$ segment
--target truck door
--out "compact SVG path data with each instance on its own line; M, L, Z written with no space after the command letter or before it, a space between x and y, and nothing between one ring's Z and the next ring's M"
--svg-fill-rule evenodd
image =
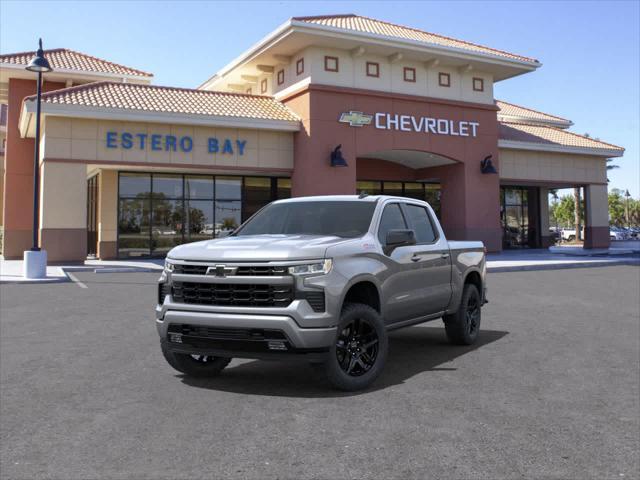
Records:
M420 263L415 261L416 245L396 247L388 256L389 260L387 264L388 269L386 278L383 285L384 305L383 310L385 323L390 324L416 318L425 314L425 304L424 299L427 292L425 281L426 274ZM378 239L381 245L385 247L388 230L402 230L410 228L403 213L399 202L386 204L382 213L378 229Z
M414 251L411 259L420 267L420 281L423 287L423 296L420 300L421 314L433 314L444 310L449 303L452 292L451 281L451 258L448 243L444 237L440 235L431 213L422 205L407 203L403 203L402 208L410 229L414 230L416 238L416 245L412 247Z

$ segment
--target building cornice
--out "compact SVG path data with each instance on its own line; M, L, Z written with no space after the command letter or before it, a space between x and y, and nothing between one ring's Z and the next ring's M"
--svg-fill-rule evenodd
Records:
M498 140L498 148L519 150L548 152L572 154L577 154L607 158L616 157L620 157L624 154L624 150L604 149L584 147L567 146L554 144L547 144L528 142L523 142L508 140Z
M129 109L117 109L102 107L91 107L76 105L42 103L42 112L43 116L51 116L118 121L153 123L200 126L250 129L295 132L300 130L300 121L273 120L242 117L236 117L186 114L159 112L152 112ZM28 136L36 109L36 101L24 101L19 122L20 133L22 137Z

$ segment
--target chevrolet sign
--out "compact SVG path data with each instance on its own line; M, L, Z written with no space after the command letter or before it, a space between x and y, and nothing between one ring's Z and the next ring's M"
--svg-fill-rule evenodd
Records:
M359 111L351 111L347 112L343 112L339 118L339 122L343 123L347 123L353 127L361 127L365 125L370 125L372 122L373 116L364 113Z
M373 115L368 114L358 111L349 111L341 114L338 122L346 123L354 127L360 127L373 124L376 129L423 133L429 134L468 137L476 137L478 134L479 122L469 121L462 121L438 118L424 117L418 117L411 115L401 115L382 112L378 112Z

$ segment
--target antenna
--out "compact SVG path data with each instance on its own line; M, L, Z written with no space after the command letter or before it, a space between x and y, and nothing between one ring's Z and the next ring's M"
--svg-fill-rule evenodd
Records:
M368 195L369 194L365 191L363 191L359 194L358 198L361 199L366 198Z

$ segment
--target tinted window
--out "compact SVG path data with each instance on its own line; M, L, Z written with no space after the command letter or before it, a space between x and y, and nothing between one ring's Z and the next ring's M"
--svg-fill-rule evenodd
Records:
M286 234L329 235L344 237L358 237L364 235L368 230L376 203L369 201L302 201L271 204L262 210L238 230L237 235Z
M435 241L436 237L434 230L429 218L427 210L423 207L415 205L406 205L406 209L408 217L408 220L415 232L417 243L431 243Z
M380 222L378 233L378 237L381 244L385 246L386 242L387 233L389 230L406 229L407 227L400 209L399 204L390 204L385 207Z

